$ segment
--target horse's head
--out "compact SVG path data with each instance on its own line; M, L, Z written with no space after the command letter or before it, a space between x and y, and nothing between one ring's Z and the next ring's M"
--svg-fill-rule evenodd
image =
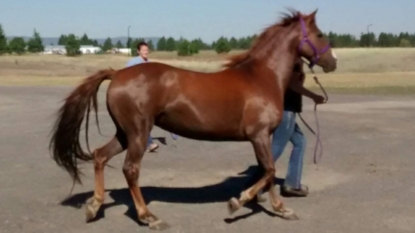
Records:
M300 15L300 27L301 33L300 33L298 50L300 55L305 58L309 61L311 66L317 65L323 68L323 71L327 73L335 71L337 67L337 58L335 54L332 50L330 46L330 42L323 36L323 34L317 26L315 17L317 10L309 15Z

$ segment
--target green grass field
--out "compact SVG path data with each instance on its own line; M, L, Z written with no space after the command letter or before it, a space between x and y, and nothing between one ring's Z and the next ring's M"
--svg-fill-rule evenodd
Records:
M356 93L403 94L415 94L415 48L358 48L356 49L334 49L339 59L338 68L336 73L324 74L320 68L316 68L320 81L329 92ZM123 55L86 55L75 58L66 57L61 55L25 55L21 56L0 56L0 85L45 85L49 86L64 85L76 85L82 79L100 69L111 67L115 69L123 68L130 57ZM152 52L149 57L154 61L160 62L187 69L205 72L212 72L220 70L226 56L217 54L213 51L202 51L197 55L190 57L179 57L173 52ZM318 88L309 74L305 85L313 89ZM229 54L235 54L242 51L233 51Z

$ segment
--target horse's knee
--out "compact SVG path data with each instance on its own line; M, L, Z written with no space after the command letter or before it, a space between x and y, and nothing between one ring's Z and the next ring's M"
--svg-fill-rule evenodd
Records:
M267 179L267 180L271 180L273 179L275 175L276 169L274 167L270 168L272 167L268 168L267 169L265 174Z
M125 162L122 169L124 174L127 178L134 178L138 177L138 172L139 172L138 168L139 167L134 164L130 162Z

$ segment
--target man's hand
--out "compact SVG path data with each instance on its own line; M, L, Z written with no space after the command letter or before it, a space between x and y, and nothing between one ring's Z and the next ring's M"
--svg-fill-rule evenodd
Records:
M323 96L319 95L315 95L314 97L313 95L313 99L316 104L321 104L325 102L325 98Z

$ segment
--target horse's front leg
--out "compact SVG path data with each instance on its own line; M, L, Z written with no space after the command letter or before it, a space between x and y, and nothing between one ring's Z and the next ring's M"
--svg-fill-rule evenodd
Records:
M264 176L252 186L241 193L239 200L235 198L231 198L228 203L228 209L230 214L233 214L245 204L254 198L256 194L268 184L270 184L270 188L269 192L270 198L271 203L274 210L279 216L285 219L294 220L298 219L293 210L285 207L280 197L276 193L274 188L274 184L275 168L271 153L270 142L270 136L267 130L264 129L258 134L253 137L251 141L253 145L254 150L258 160L263 166L265 170Z

